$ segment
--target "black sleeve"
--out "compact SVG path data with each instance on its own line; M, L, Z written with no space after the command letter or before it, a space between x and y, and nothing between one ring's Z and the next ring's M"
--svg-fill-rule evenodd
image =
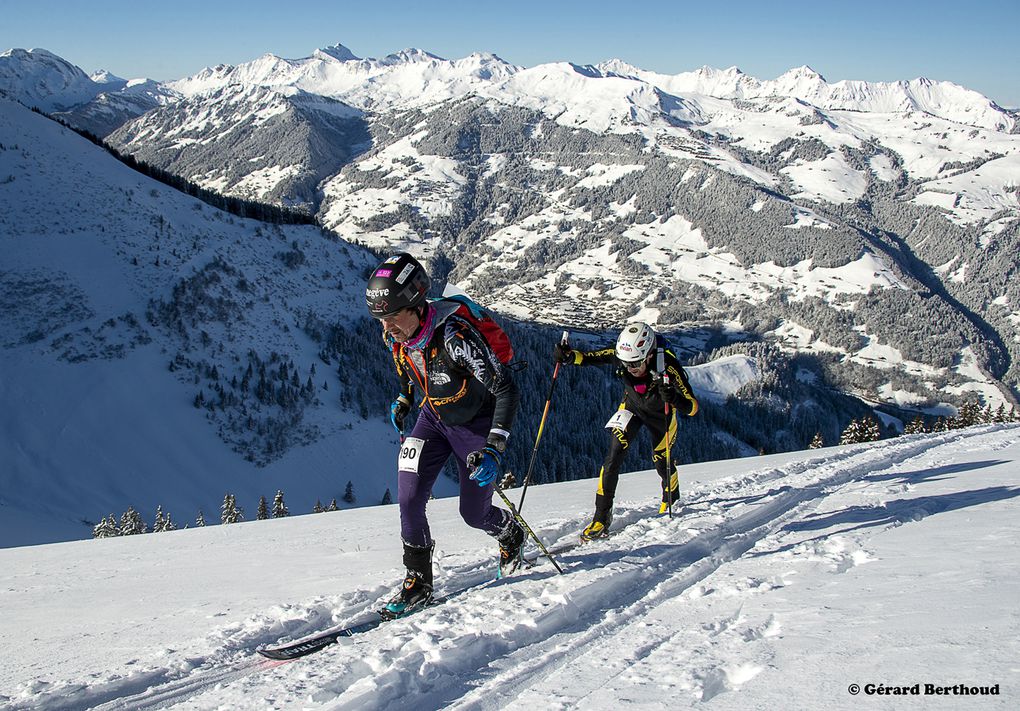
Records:
M679 396L674 405L678 413L688 416L694 416L698 410L698 403L685 371L673 353L667 349L665 363L666 371L671 385L677 390Z
M573 350L574 358L573 365L593 365L618 364L618 360L615 353L615 347L611 347L593 351L587 351Z
M451 320L445 332L444 343L447 353L455 365L465 370L485 387L496 398L492 426L491 430L508 438L519 404L519 392L510 370L502 363L482 336L472 327Z

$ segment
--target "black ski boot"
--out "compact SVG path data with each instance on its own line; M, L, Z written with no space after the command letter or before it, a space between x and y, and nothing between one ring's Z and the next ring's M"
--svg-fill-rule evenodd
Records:
M525 531L512 517L505 528L497 537L500 547L500 554L499 567L497 573L497 580L506 577L517 571L524 564L522 552L526 537Z
M588 525L580 535L582 542L587 542L602 538L608 537L608 531L613 519L612 503L606 500L606 497L596 494L596 507L592 522Z
M405 615L429 604L433 596L432 553L434 548L434 542L426 547L416 546L404 542L403 562L407 570L401 589L395 596L391 598L380 612L383 617L391 619Z
M670 486L669 490L664 483L662 489L662 495L658 515L662 516L670 512L671 506L675 506L679 501L679 486L678 477L675 469L670 481Z

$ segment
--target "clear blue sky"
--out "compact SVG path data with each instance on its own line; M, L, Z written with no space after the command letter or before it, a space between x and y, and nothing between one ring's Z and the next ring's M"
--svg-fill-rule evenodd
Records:
M673 74L707 65L722 68L735 66L761 79L773 78L796 65L808 64L831 82L847 79L887 81L920 77L952 81L978 91L1004 106L1020 107L1020 0L899 0L832 2L827 0L690 2L658 0L501 0L414 0L245 0L176 0L154 3L143 0L0 0L0 48L46 48L90 72L103 68L125 78L177 79L218 63L239 64L269 52L288 58L308 57L316 48L342 42L360 57L378 57L413 46L453 60L483 50L523 66L565 60L583 64L618 58L647 70Z

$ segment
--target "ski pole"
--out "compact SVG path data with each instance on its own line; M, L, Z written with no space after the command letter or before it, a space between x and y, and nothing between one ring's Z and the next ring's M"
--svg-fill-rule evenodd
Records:
M672 508L673 504L672 479L673 475L670 466L671 462L670 452L671 448L670 431L670 404L663 398L664 403L665 425L665 435L664 440L666 468L666 476L664 485L667 490L668 515L671 520L673 516ZM664 386L668 386L669 382L669 377L665 368L664 349L660 347L657 352L657 369L661 376Z
M528 469L523 481L523 485L521 497L518 506L518 510L522 509L527 490L532 473L547 417L550 409L551 401L555 387L561 363L558 360L555 365L550 387L538 430L529 465ZM569 335L569 331L563 331L560 343L567 346Z
M563 570L544 544L520 514L518 510L509 499L498 484L494 484L495 490L507 506L517 522L530 536L536 543L543 554L549 559L560 574L563 574Z

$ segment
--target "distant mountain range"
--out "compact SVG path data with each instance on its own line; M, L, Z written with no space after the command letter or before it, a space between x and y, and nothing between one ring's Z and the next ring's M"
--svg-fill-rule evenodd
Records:
M900 374L896 384L869 377L860 394L915 406L956 400L970 392L989 402L1014 402L1020 372L1016 365L1020 295L1013 281L1017 236L1020 129L1015 116L978 93L951 83L919 79L891 83L829 82L808 67L795 68L775 80L761 81L733 67L662 76L613 59L595 66L560 63L524 68L483 52L453 61L413 48L379 59L362 59L339 43L296 61L268 54L246 64L217 66L166 84L91 78L72 64L43 50L9 50L0 57L0 86L11 96L106 138L114 147L221 193L306 209L344 237L378 247L411 249L452 270L452 277L504 312L524 319L608 327L635 316L669 327L694 322L737 322L800 351L837 355L846 385L856 380L843 365L853 363ZM924 365L935 367L939 377L920 377Z
M765 82L730 67L659 76L615 60L592 66L561 63L524 68L482 52L453 62L417 49L365 60L338 44L294 61L269 55L165 83L92 75L43 49L0 53L0 93L101 138L121 152L220 193L305 210L344 242L307 227L258 226L217 212L109 165L59 130L37 124L5 100L0 140L0 192L13 208L0 217L7 261L0 269L5 366L57 384L35 393L7 383L3 402L24 401L52 413L85 368L137 384L95 410L82 392L72 398L90 425L75 436L96 440L93 469L111 447L121 453L116 467L156 467L163 478L206 467L140 413L139 393L147 388L188 442L212 433L226 448L200 447L229 481L243 481L252 465L267 484L298 463L322 486L337 445L361 417L372 417L385 404L389 380L373 355L377 334L358 322L362 273L376 257L355 245L413 251L429 261L438 281L454 281L485 305L522 322L587 332L594 341L629 318L641 318L670 333L695 362L749 353L760 381L743 394L757 409L741 423L712 420L704 436L738 454L806 445L825 408L828 437L854 406L826 402L824 392L840 391L876 403L938 414L969 400L1013 407L1020 387L1020 288L1015 279L1020 243L1020 136L1016 117L979 94L948 82L830 83L806 66ZM16 485L42 469L63 471L77 455L65 447L49 469L43 447L22 447L67 432L63 419L43 425L28 417L3 447L17 463ZM548 464L559 478L586 474L557 453ZM120 512L126 482L118 472L104 501ZM168 465L135 451L135 442L153 441ZM133 423L117 435L98 426L104 416ZM369 476L357 474L354 485L381 497ZM534 358L545 358L542 331L535 333ZM338 398L347 414L338 418L326 404ZM357 444L343 470L358 469ZM198 507L198 496L181 498L181 506Z

